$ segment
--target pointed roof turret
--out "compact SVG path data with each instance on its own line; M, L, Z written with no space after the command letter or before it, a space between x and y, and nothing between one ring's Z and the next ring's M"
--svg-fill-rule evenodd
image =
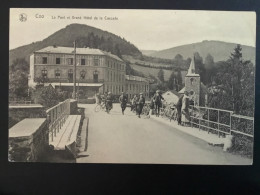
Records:
M188 72L186 76L200 76L198 73L197 75L195 69L194 56L191 61L190 68L189 66Z

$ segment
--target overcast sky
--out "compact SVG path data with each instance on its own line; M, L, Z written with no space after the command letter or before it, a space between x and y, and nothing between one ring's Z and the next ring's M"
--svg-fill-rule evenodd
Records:
M100 29L105 30L125 38L140 49L153 50L158 50L167 49L176 46L192 43L199 42L203 40L218 40L227 42L238 43L251 46L255 46L256 27L256 16L254 12L230 12L208 11L191 11L169 10L115 10L93 9L10 9L10 49L34 42L40 41L61 29L72 23L86 24ZM19 19L19 15L22 13L27 15L27 20L22 23ZM105 15L107 17L117 17L119 20L104 20ZM83 19L84 16L92 16L92 20ZM103 20L94 20L95 15L97 17L103 17ZM66 19L58 19L58 16L65 16ZM72 19L72 16L77 17L81 17L81 19ZM57 19L52 19L53 15Z

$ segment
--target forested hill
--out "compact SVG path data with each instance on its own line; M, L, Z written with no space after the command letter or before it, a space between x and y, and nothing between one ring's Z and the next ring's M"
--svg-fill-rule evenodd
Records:
M229 59L231 51L235 48L237 44L233 43L229 43L220 41L202 41L202 42L184 45L167 49L151 53L150 56L167 59L174 59L174 57L178 54L182 55L184 59L185 58L192 57L195 52L199 52L200 56L204 58L210 53L213 57L215 62ZM241 45L242 49L243 57L243 59L247 60L251 60L252 63L255 64L255 47Z
M13 61L17 58L25 58L29 63L29 57L33 52L49 46L55 45L60 46L73 47L73 41L77 40L77 47L83 47L98 48L102 50L108 51L119 56L122 55L127 55L138 56L142 54L134 45L122 38L116 35L109 32L98 29L87 25L79 24L71 24L56 32L45 39L41 41L36 42L10 50L9 55L9 65L11 65Z

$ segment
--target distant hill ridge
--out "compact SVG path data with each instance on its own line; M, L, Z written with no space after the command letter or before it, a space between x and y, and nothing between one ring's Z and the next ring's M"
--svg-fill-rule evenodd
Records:
M201 42L184 45L171 48L150 53L149 56L168 59L173 59L177 54L181 54L185 59L189 57L192 57L195 52L199 52L200 56L202 56L204 60L205 58L208 54L211 54L214 58L214 62L219 61L226 60L229 58L230 54L236 46L238 44L234 43L230 43L221 41L206 41L206 40ZM255 64L255 47L241 45L242 49L243 59L247 60L251 60L252 63Z
M141 52L134 45L122 38L112 33L95 28L87 25L79 24L70 24L64 28L59 30L48 37L41 41L36 42L23 46L10 50L9 55L9 66L13 61L14 59L19 58L25 58L29 63L29 57L33 52L44 48L48 46L52 46L54 45L68 47L73 47L73 42L76 38L78 47L85 47L83 46L97 48L104 50L109 51L115 54L119 51L121 55L122 54L128 55L137 56L141 55Z

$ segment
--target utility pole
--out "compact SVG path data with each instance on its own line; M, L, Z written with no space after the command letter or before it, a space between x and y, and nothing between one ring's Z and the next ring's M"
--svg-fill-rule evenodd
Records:
M73 89L73 97L71 98L76 99L76 40L72 43L74 43L74 69L73 73L74 71L73 78L73 84L74 82Z

